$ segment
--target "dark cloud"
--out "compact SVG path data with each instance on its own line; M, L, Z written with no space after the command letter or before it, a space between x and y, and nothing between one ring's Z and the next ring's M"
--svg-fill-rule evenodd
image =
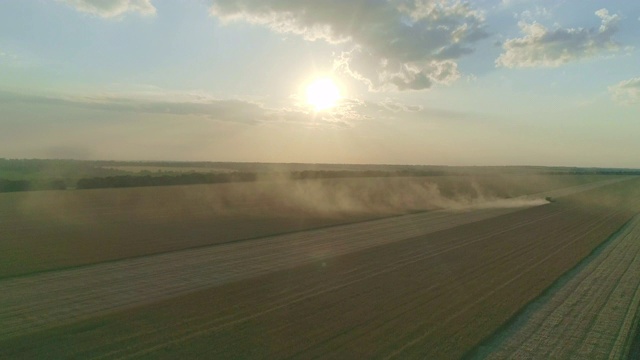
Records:
M211 9L212 14L225 21L243 21L264 25L277 32L298 34L309 40L324 40L330 43L346 43L353 49L338 55L335 64L337 68L368 84L371 90L416 90L427 89L435 83L450 83L459 77L455 60L472 52L474 43L488 36L485 27L483 14L460 1L438 0L324 0L215 0Z

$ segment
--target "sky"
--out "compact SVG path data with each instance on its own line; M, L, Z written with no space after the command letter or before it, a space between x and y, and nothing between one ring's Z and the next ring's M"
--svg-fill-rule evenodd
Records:
M449 165L530 165L640 168L640 3L636 0L481 0L468 2L442 0L9 0L0 2L0 158L50 158L85 159L400 164ZM340 96L320 108L307 89L320 78L333 85Z

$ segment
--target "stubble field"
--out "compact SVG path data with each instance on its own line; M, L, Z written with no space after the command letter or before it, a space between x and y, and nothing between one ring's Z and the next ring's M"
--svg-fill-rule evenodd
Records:
M547 182L545 188L529 188L529 193L555 190L556 203L522 203L520 208L496 203L497 196L488 196L480 202L494 204L484 208L476 201L455 200L459 208L376 219L352 224L267 237L131 259L119 252L121 260L0 280L2 310L0 318L6 325L0 339L1 357L39 358L44 354L55 357L106 358L152 357L283 358L459 358L472 352L577 265L640 211L639 180L614 181L608 178L590 180L565 178L563 184ZM345 212L372 218L384 216L384 212ZM388 216L416 209L385 207ZM528 192L522 185L512 196ZM444 196L437 205L445 204Z
M628 354L637 326L636 320L640 304L640 214L636 216L606 243L602 245L576 268L566 274L543 296L525 308L522 314L481 348L476 357L485 359L528 358L539 357L565 359L619 359Z
M66 191L38 191L19 193L0 193L0 278L197 247L360 221L413 212L446 208L457 208L484 201L614 180L616 176L510 176L443 176L437 177L346 179L307 181L288 181L284 179L270 179L256 183L225 184Z

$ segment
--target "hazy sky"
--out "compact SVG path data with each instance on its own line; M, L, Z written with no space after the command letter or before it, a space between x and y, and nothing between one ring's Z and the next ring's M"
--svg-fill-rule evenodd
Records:
M551 0L547 1L507 0L461 2L442 0L7 0L0 2L0 157L148 160L180 160L477 165L556 165L640 168L640 1ZM306 87L317 78L331 78L343 95L336 106L318 112L306 99Z

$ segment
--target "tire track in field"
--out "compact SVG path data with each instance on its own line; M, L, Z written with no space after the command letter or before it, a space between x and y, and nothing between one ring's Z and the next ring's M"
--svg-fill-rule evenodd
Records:
M559 359L623 359L629 350L629 337L633 332L640 302L640 215L636 215L601 251L596 253L584 262L577 271L571 273L568 280L550 294L538 300L529 306L532 310L527 310L506 329L495 335L474 358L481 359L510 359L529 358L536 356Z
M458 212L442 211L429 212L277 236L151 256L99 264L78 268L0 280L0 339L16 336L75 321L119 308L168 298L183 293L247 278L311 262L321 262L328 258L457 226L501 215L519 210L513 209L488 209Z

